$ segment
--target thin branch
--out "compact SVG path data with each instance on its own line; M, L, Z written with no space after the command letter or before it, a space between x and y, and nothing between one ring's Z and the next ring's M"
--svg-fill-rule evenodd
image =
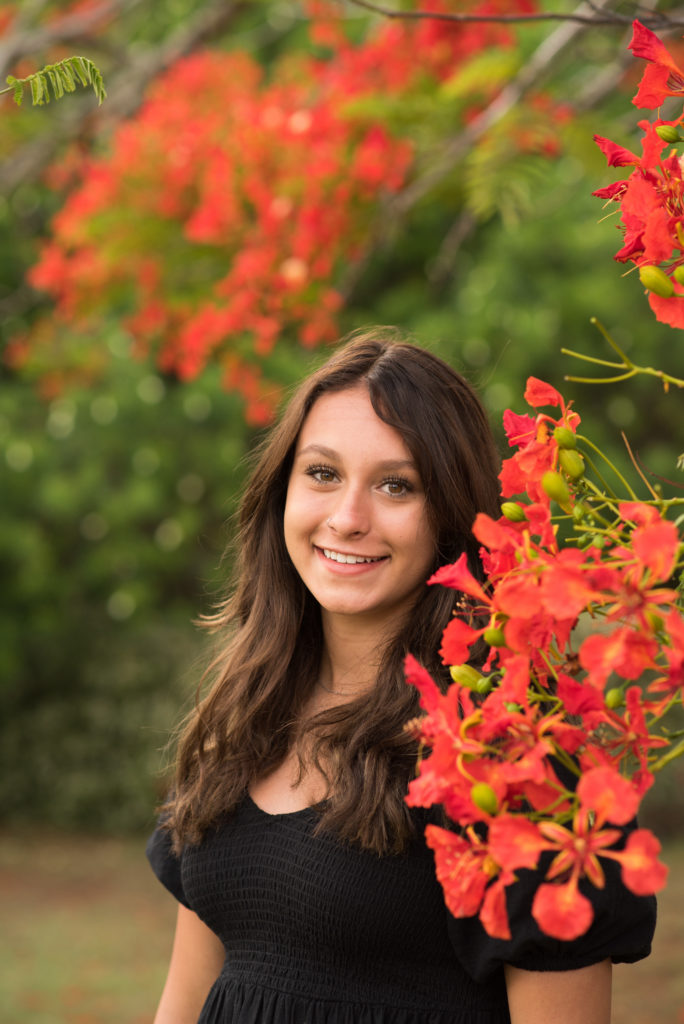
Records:
M484 134L510 111L530 89L534 87L564 50L580 35L587 31L586 24L562 24L541 43L514 80L507 84L487 108L457 135L446 142L428 168L398 194L387 201L368 239L362 256L344 278L341 291L347 300L351 297L369 261L378 250L389 248L400 230L402 219L420 200L447 177ZM453 259L460 243L459 235L461 228L454 226L452 237L447 236L433 271L437 288L449 259ZM587 8L595 11L608 7L612 0L599 0L596 4L589 0L578 7L579 12Z
M472 233L477 225L477 219L471 210L465 208L455 220L444 237L436 255L426 270L429 282L436 290L444 287L452 275L455 262L462 244Z
M684 16L670 17L661 13L643 14L637 10L634 15L625 15L614 12L599 13L599 5L595 8L594 13L583 13L579 10L567 13L549 12L542 12L523 14L493 14L489 15L473 13L440 12L424 10L406 11L388 7L368 0L340 0L357 7L390 19L409 20L431 20L458 23L515 23L519 24L543 22L572 22L586 26L629 26L637 15L646 27L664 29L684 26Z
M396 209L403 212L413 207L419 200L444 179L480 138L514 108L529 90L535 86L566 48L581 34L587 31L587 24L567 23L560 26L540 44L515 79L506 85L489 106L462 131L444 146L440 158L397 197ZM600 7L607 7L612 0L601 0ZM588 4L582 3L577 11L585 10Z
M659 496L650 484L645 475L642 471L632 450L626 435L624 431L621 431L621 436L626 448L631 461L636 471L654 499L658 500Z

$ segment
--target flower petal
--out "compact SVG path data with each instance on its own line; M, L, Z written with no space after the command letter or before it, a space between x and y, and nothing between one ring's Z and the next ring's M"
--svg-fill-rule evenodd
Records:
M551 936L566 941L572 941L587 931L593 920L593 909L590 901L579 892L576 880L572 879L564 884L542 884L536 892L532 907L532 915L542 931Z

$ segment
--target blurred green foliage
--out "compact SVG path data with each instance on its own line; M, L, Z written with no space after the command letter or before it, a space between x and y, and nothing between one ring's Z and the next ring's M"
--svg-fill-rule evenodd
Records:
M208 375L200 385L183 387L130 360L125 338L113 328L104 339L116 354L108 380L94 391L68 394L45 404L25 382L6 380L0 394L0 493L0 573L3 580L0 601L0 802L4 816L84 827L128 827L147 821L159 794L157 774L169 730L193 691L199 675L196 633L190 621L218 596L226 568L218 568L249 439L239 402Z
M4 369L0 381L0 819L42 822L82 829L129 830L147 823L164 786L159 774L169 730L193 697L207 650L192 621L211 606L230 570L221 555L255 435L245 426L240 398L223 391L216 371L183 386L131 357L127 335L108 313L97 338L73 337L73 347L99 346L113 355L98 384L45 401L31 383ZM560 354L562 345L608 359L612 356L589 317L599 317L634 360L684 374L675 334L652 317L640 285L611 260L619 239L591 191L613 179L590 139L595 131L630 147L630 128L638 118L623 91L594 111L558 128L560 158L528 157L507 163L494 135L487 167L463 165L418 204L369 258L352 284L342 322L345 330L378 322L397 324L464 372L482 391L497 431L505 407L526 412L522 394L529 374L546 379L575 400L586 431L636 480L618 433L625 429L643 472L682 484L674 463L684 444L676 395L665 396L653 380L637 379L625 387L566 385L564 375L592 376L590 368ZM32 319L36 299L21 281L58 199L43 184L29 180L0 201L0 329L9 337ZM170 33L204 7L186 0L157 4L153 20L142 4L107 31L102 68L110 86L108 59L125 43L143 62ZM225 45L246 46L265 62L306 40L297 4L260 1L245 11L240 30ZM597 33L557 69L562 87L579 90L618 44L617 34ZM447 89L435 107L387 111L388 118L412 118L425 143L425 160L447 130L455 96ZM268 361L268 376L288 387L324 356L276 349ZM46 112L27 111L0 128L18 152L25 143L49 128ZM538 26L529 36L527 49L544 34ZM492 71L484 58L478 72Z

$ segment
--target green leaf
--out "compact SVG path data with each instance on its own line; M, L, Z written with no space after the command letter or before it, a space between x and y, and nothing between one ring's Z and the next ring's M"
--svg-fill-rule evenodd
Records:
M75 91L76 85L74 77L70 67L69 59L60 64L55 67L61 79L65 91L70 92Z
M13 91L13 97L18 106L22 103L24 85L30 86L33 104L40 105L50 102L50 85L56 99L61 99L66 92L75 92L78 82L84 86L91 85L100 105L106 96L106 91L101 73L94 63L86 58L76 56L67 58L55 64L50 64L23 79L18 79L10 75L6 80L8 85Z
M74 56L69 62L72 72L76 74L84 87L92 83L92 77L85 61L79 56Z
M42 105L44 101L44 95L46 91L44 83L40 72L39 72L27 78L30 83L32 98L33 105ZM49 93L47 98L49 103Z
M13 98L18 107L21 105L23 98L23 82L12 75L8 75L6 79L7 84L13 89Z
M54 95L56 99L62 98L64 94L64 91L59 75L54 72L51 67L47 69L47 74L52 85Z

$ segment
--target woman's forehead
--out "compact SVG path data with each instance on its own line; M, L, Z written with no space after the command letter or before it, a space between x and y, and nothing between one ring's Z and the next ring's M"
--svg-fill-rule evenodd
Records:
M304 421L297 440L296 451L297 456L305 450L331 456L343 452L352 453L356 447L361 455L364 450L372 449L385 452L387 460L412 464L414 460L400 432L380 418L373 407L368 389L364 383L342 391L326 392L315 401Z

